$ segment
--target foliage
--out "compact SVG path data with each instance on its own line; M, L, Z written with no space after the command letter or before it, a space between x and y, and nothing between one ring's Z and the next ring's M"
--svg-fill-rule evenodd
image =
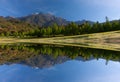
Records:
M84 24L80 25L76 24L77 23L72 22L67 25L60 25L60 26L55 23L51 26L45 27L40 27L36 25L27 23L13 18L8 20L9 19L6 19L2 17L0 17L0 36L7 36L22 37L46 37L61 36L75 35L88 34L93 33L104 32L111 31L120 30L120 20L116 21L111 21L111 23L107 17L106 16L106 21L105 23L101 23L97 22L92 25L90 24L86 21Z

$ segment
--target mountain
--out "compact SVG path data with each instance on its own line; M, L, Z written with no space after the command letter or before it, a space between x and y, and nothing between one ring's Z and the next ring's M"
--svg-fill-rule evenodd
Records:
M44 27L49 26L50 26L54 24L55 23L59 25L66 25L70 23L71 22L75 22L77 24L82 24L87 21L88 22L91 24L95 23L94 22L86 20L76 21L67 21L66 19L59 17L57 17L51 14L47 13L48 14L42 13L34 13L36 14L27 15L29 16L19 17L18 19L25 22L32 24L38 25L41 26L46 26Z
M49 14L41 13L36 13L38 14L33 14L22 17L17 17L19 18L8 16L9 17L4 17L0 16L0 35L3 36L21 36L19 37L31 35L32 36L36 36L36 34L38 31L39 32L39 37L40 36L43 34L40 35L41 30L40 33L38 30L39 30L40 27L46 27L51 26L56 23L56 24L61 25L66 25L70 23L71 22L75 22L73 21L67 21L67 20L60 17L57 17L53 15ZM78 24L82 24L87 21L86 20L82 20L84 21L77 21L74 23ZM87 22L90 22L88 23L92 24L95 22L88 21ZM36 33L36 29L37 31Z
M14 17L9 16L5 17L0 16L0 21L3 21L0 23L3 27L5 25L2 25L3 22L12 23L10 26L13 25L15 25L11 27L16 27L16 24L26 23L22 25L24 25L28 24L37 26L44 27L51 26L55 23L59 25L66 25L70 23L71 22L75 22L77 24L83 24L85 22L89 22L90 24L94 24L94 22L86 20L76 21L67 21L66 19L59 17L57 17L51 14L47 13L34 13L36 14L32 14L25 16L16 18Z
M26 16L17 18L20 20L28 23L37 25L42 26L50 26L54 24L55 23L59 25L65 25L69 23L70 22L62 18L54 16L55 15L50 14L46 13L48 14L42 13L38 13L36 14L37 13Z

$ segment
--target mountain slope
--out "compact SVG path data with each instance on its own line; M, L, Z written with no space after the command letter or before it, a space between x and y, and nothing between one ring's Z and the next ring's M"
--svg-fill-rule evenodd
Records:
M17 18L20 19L22 21L29 23L30 23L41 26L50 26L54 24L55 23L59 25L66 25L70 23L71 22L75 22L77 24L82 24L86 22L86 21L90 23L91 24L95 23L94 22L86 20L76 21L67 21L66 19L59 17L57 17L53 15L46 13L48 14L43 13L39 13L37 14L33 14L26 16Z
M65 25L69 23L69 22L62 18L54 16L55 15L47 14L39 13L37 14L33 14L23 17L17 18L20 19L22 21L29 23L30 23L41 26L50 26L55 23L59 25Z
M2 17L1 15L0 20L0 34L4 33L5 35L14 34L17 32L18 33L24 32L28 32L32 30L37 28L37 26L35 26L35 25L24 22L12 17Z
M21 17L16 18L14 17L9 16L5 17L0 16L0 21L2 21L1 24L4 22L6 22L13 23L13 21L15 25L19 23L26 23L21 25L25 25L28 24L37 26L42 27L46 27L51 26L55 23L59 25L59 26L62 25L66 25L70 23L71 22L75 22L77 24L82 24L86 22L90 22L88 23L93 24L94 22L86 20L76 21L67 21L66 19L59 17L57 17L53 15L46 13L39 13L37 14L33 14Z

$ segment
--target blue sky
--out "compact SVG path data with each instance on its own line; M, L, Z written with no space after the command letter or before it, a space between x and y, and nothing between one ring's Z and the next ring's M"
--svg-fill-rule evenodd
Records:
M80 20L85 19L95 21L105 21L105 16L107 16L110 20L119 19L120 17L120 0L0 0L0 15L3 16L17 16L15 17L24 16L32 13L39 12L50 13L60 17L62 17L68 20Z

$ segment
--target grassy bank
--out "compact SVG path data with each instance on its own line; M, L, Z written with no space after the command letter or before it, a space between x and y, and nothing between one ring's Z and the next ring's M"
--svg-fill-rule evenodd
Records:
M69 46L73 46L88 47L93 48L106 49L111 50L120 51L120 31L114 31L110 32L105 32L101 33L87 34L83 35L69 36L59 37L47 38L43 38L27 39L11 38L3 37L5 38L1 37L0 40L0 42L1 44L6 43L4 44L9 43L17 43L21 42L26 43L35 43L50 44L65 45Z

